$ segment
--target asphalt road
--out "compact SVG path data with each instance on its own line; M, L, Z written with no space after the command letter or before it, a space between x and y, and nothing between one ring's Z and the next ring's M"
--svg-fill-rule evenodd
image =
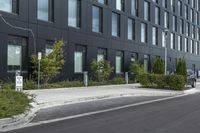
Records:
M60 121L47 124L44 124L37 126L30 127L9 132L7 133L200 133L200 94L195 94L168 100L141 105L108 112L78 118L67 120ZM56 113L59 115L59 112Z

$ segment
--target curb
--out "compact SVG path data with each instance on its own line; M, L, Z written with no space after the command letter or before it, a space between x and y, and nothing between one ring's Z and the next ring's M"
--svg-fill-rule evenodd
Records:
M39 110L51 107L66 105L80 103L94 101L109 99L116 98L134 96L169 96L186 95L198 93L200 92L200 90L194 88L189 90L177 92L172 92L167 94L159 93L138 93L128 93L112 95L107 95L94 97L90 97L75 99L59 101L57 101L46 103L39 104L37 103L31 103L32 107L29 111L27 111L23 114L15 116L12 118L10 118L0 119L0 131L8 131L20 128L29 123L33 120Z

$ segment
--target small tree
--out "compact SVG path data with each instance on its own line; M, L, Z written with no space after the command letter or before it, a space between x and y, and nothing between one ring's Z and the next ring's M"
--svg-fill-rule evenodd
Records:
M40 62L41 63L40 74L41 80L46 84L53 78L58 74L59 74L61 69L65 62L64 57L64 53L63 48L62 48L64 44L63 40L58 40L60 41L56 41L53 46L52 52L48 53L43 53L43 54L42 58ZM38 76L38 62L37 55L33 54L31 57L31 61L33 65L32 67L33 69L33 74L36 76Z
M165 72L164 68L165 69L163 60L162 59L157 57L154 62L153 65L153 73L158 74L164 74L164 70Z
M93 60L91 63L91 67L92 75L93 79L97 81L103 81L107 80L110 76L114 69L115 68L111 67L111 65L109 61L102 60L100 61Z
M176 74L178 75L182 75L185 79L186 82L187 76L187 68L186 63L184 58L180 58L178 63L176 67Z
M145 73L144 68L143 66L136 62L134 63L132 63L129 68L129 71L133 77L133 78L136 82L139 78L139 75L141 75Z

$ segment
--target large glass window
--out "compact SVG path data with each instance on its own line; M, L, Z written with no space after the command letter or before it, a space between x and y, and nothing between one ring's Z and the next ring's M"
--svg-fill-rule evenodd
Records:
M84 70L85 63L86 57L86 48L82 46L76 46L76 51L74 53L74 72L77 73L82 73Z
M98 0L96 1L102 4L107 4L107 0Z
M104 60L108 59L107 58L107 50L105 49L100 48L98 49L97 60L98 62Z
M173 31L177 31L177 20L176 16L173 16L172 21L172 29Z
M155 9L155 24L161 25L160 24L160 9L161 8L157 7Z
M185 52L189 52L189 42L188 38L185 38Z
M7 61L8 71L14 71L18 70L27 71L27 61L28 63L27 58L27 39L25 38L13 36L9 36L8 42L7 55Z
M54 11L54 7L53 9L54 5L53 0L38 0L37 3L38 1L38 5L37 16L39 20L49 21L53 21L54 13L53 15Z
M0 10L3 11L11 13L18 13L19 9L19 0L0 0Z
M154 45L158 45L158 29L155 27L153 27L152 30L152 44Z
M119 37L120 35L120 15L115 13L112 13L112 36Z
M116 53L116 64L115 68L116 74L121 74L123 70L123 60L124 56L123 52L119 51L117 52Z
M171 49L175 49L175 34L173 33L171 33Z
M180 19L180 23L179 27L180 25L179 30L180 34L184 34L184 20L182 19Z
M169 0L162 0L162 6L165 8L167 8L167 1Z
M68 0L68 26L73 27L80 27L81 19L80 11L81 9L81 1L79 0Z
M92 31L95 32L102 32L102 8L95 6L94 5L92 9L93 11L92 26Z
M169 13L168 12L164 12L164 26L165 28L169 28Z
M163 30L162 35L162 47L165 47L166 43L166 39L165 34L166 34Z
M180 16L182 16L182 1L178 0L178 11Z
M131 0L131 14L134 16L138 16L138 0Z
M134 20L130 18L128 18L128 30L127 28L128 32L128 39L130 40L134 40L135 33L134 35L135 32L135 29Z
M144 1L144 19L148 21L150 21L150 3L146 1Z
M190 49L190 53L194 54L195 52L194 40L191 40L191 42L190 47L191 45Z
M180 36L178 36L178 50L181 51L182 51L182 37Z
M124 11L125 7L125 0L116 0L116 9L122 11Z
M170 0L171 8L172 11L175 12L175 7L176 9L175 4L175 0Z
M184 12L185 15L185 19L189 19L188 11L188 7L189 6L185 5L185 11L184 9L185 13Z
M141 23L141 42L146 43L147 43L147 24L143 23Z

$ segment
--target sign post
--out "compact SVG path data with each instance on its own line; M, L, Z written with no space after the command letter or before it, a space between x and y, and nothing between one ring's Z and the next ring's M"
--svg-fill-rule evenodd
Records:
M40 87L40 62L42 58L42 53L40 52L38 52L38 90Z
M20 71L16 71L15 82L15 90L18 91L22 91L23 89L23 76L20 76Z

